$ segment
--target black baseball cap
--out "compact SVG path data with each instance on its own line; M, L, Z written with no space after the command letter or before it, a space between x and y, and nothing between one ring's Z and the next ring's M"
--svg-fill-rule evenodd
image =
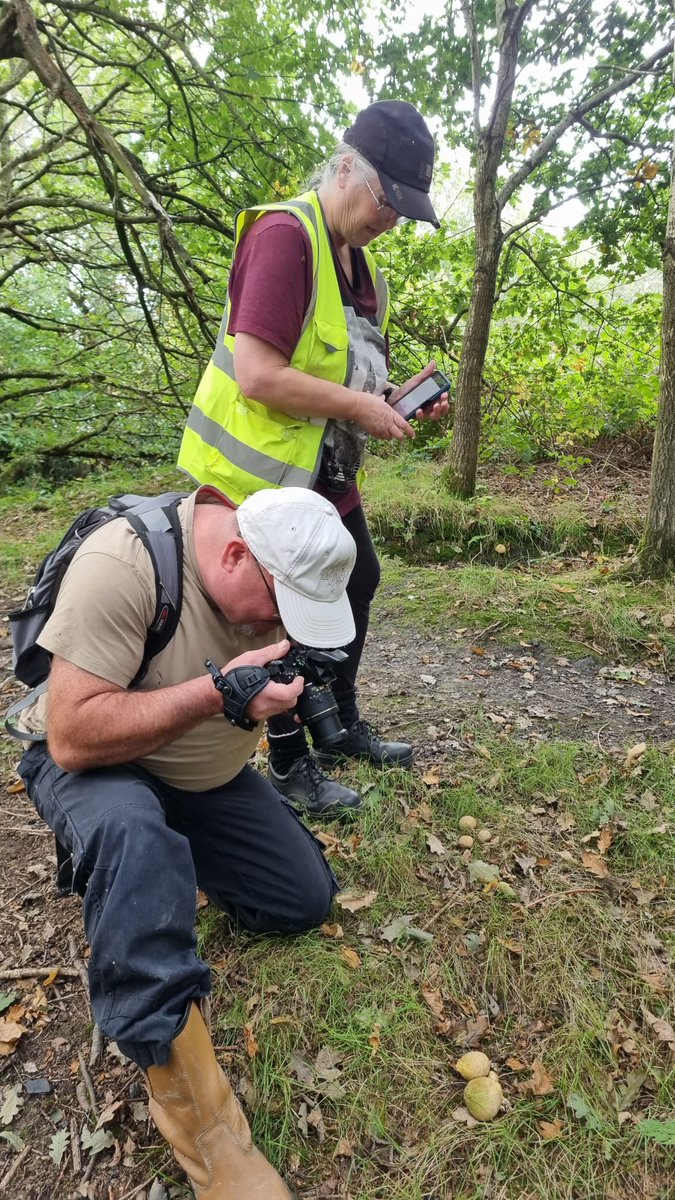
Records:
M440 224L429 198L434 162L434 145L432 135L422 116L412 104L404 101L381 101L372 104L360 112L344 135L343 141L358 150L377 171L388 202L401 215L415 220L428 221L437 228Z

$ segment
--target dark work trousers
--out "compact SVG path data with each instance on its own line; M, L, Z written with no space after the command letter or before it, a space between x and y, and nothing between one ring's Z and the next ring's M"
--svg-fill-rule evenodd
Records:
M53 762L44 744L35 744L24 753L19 769L32 802L72 858L75 890L82 896L84 924L90 950L89 981L93 1017L104 1034L117 1042L124 1053L142 1068L167 1062L171 1043L182 1027L191 1001L207 995L210 988L210 970L196 953L195 916L197 886L246 930L297 934L323 923L338 887L318 842L269 782L247 765L228 785L194 794L170 787L136 766L120 766L78 773L66 773Z
M356 678L368 629L370 606L380 580L380 566L361 504L340 519L356 542L357 556L347 589L356 629L354 640L344 648L349 657L336 667L336 680L331 686L343 725L348 729L359 719L356 688ZM271 758L285 769L283 761L301 757L309 753L303 726L299 728L292 715L281 714L270 719L268 725Z

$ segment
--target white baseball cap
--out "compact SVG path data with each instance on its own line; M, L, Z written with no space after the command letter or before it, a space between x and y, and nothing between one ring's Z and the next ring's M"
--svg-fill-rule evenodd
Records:
M356 558L356 545L333 504L315 492L302 488L289 487L278 489L263 489L246 498L236 511L240 533L254 557L274 577L277 606L286 631L294 640L316 648L336 648L348 644L355 637L355 627L346 589Z

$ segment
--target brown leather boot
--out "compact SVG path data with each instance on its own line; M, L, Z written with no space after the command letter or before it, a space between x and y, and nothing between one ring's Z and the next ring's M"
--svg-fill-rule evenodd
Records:
M149 1112L157 1127L170 1144L178 1161L188 1175L198 1200L291 1200L291 1194L276 1171L253 1144L248 1124L230 1085L218 1064L210 1038L197 1004L193 1001L186 1025L173 1043L170 1057L166 1065L149 1067L146 1077L150 1094Z

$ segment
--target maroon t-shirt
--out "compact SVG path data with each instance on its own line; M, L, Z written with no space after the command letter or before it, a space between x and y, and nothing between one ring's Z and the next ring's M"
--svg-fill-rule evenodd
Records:
M237 248L228 286L230 305L228 334L247 333L273 344L290 361L299 340L312 293L312 250L309 238L299 219L289 213L273 212L260 217L248 230ZM343 304L353 307L361 314L374 321L377 313L377 299L372 278L362 251L351 249L353 280L351 285L337 255L333 256ZM343 516L361 501L356 484L346 494L337 496L316 484L315 490L330 500Z

